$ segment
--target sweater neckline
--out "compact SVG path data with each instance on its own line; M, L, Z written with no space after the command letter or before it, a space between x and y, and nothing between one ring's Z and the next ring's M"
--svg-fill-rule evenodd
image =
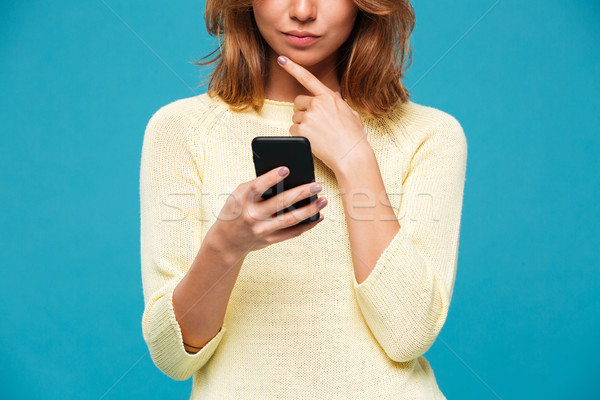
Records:
M264 98L263 103L262 109L259 113L253 110L251 111L254 113L260 118L265 119L271 121L288 123L291 124L292 122L292 116L294 113L294 102L288 102L280 101Z
M245 111L237 112L231 110L226 102L218 96L216 96L216 101L225 109L235 114L248 116L249 117L267 122L271 122L277 125L283 125L287 126L292 124L292 117L294 113L294 103L263 98L263 104L260 112L256 111L251 107L248 107ZM208 99L211 99L207 92L200 96L204 96ZM359 111L362 119L363 114ZM364 117L368 119L370 117L366 116Z
M260 112L256 111L251 107L248 107L245 111L237 112L232 111L224 100L218 96L212 100L216 100L225 110L228 110L234 114L243 115L253 118L269 122L273 122L279 124L292 124L292 116L294 112L294 103L274 100L265 98L264 99L262 108ZM203 94L208 100L210 98L207 93Z

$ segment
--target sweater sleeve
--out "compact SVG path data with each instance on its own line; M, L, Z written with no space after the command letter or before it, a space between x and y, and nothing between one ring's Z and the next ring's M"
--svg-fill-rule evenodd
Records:
M200 213L203 159L203 146L189 119L178 110L175 104L171 103L158 110L150 119L146 128L143 140L140 169L141 268L145 306L142 318L142 333L153 361L160 370L175 380L187 380L199 369L203 367L214 353L226 331L225 326L197 353L191 354L186 351L183 345L182 333L174 312L172 298L175 287L189 269L201 244L200 236L202 220Z
M354 276L354 286L359 306L372 333L390 359L399 362L406 362L424 354L432 345L446 320L454 285L457 263L460 225L467 156L467 144L463 129L456 119L448 115L444 122L436 126L419 144L411 160L409 171L402 184L401 203L398 214L400 229L382 253L368 277L359 284Z

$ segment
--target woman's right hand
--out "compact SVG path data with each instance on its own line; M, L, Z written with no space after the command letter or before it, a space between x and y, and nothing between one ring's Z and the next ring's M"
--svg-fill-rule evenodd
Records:
M298 223L320 212L327 203L326 197L317 199L323 202L319 208L319 201L314 201L302 207L288 211L279 215L274 215L279 211L291 206L297 202L318 193L321 189L311 193L310 188L319 184L313 182L298 186L275 195L266 200L262 198L262 194L285 178L289 172L283 176L279 175L280 166L252 180L240 184L229 196L220 212L216 222L211 228L223 247L229 252L245 256L252 251L261 249L269 245L295 237L314 227L324 218L322 214L319 220L311 223Z

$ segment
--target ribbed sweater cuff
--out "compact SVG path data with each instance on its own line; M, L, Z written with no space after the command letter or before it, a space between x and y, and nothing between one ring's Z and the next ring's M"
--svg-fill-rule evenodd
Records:
M435 339L444 322L448 306L447 298L431 267L425 261L416 248L405 230L401 227L379 258L374 268L366 279L358 285L354 275L354 286L357 299L365 319L374 335L391 358L398 360L409 360L425 352Z
M176 319L172 302L174 286L155 303L150 320L149 339L148 344L151 356L157 366L166 374L176 380L187 380L209 360L217 348L226 330L225 326L197 353L191 354L186 351L183 344L183 337L180 326Z

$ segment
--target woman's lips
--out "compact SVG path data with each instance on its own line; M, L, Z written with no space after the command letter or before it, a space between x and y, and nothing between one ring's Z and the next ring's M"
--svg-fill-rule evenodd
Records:
M285 36L289 43L290 43L297 46L308 46L312 44L320 38L315 36L310 36L300 37L289 34L284 34Z

